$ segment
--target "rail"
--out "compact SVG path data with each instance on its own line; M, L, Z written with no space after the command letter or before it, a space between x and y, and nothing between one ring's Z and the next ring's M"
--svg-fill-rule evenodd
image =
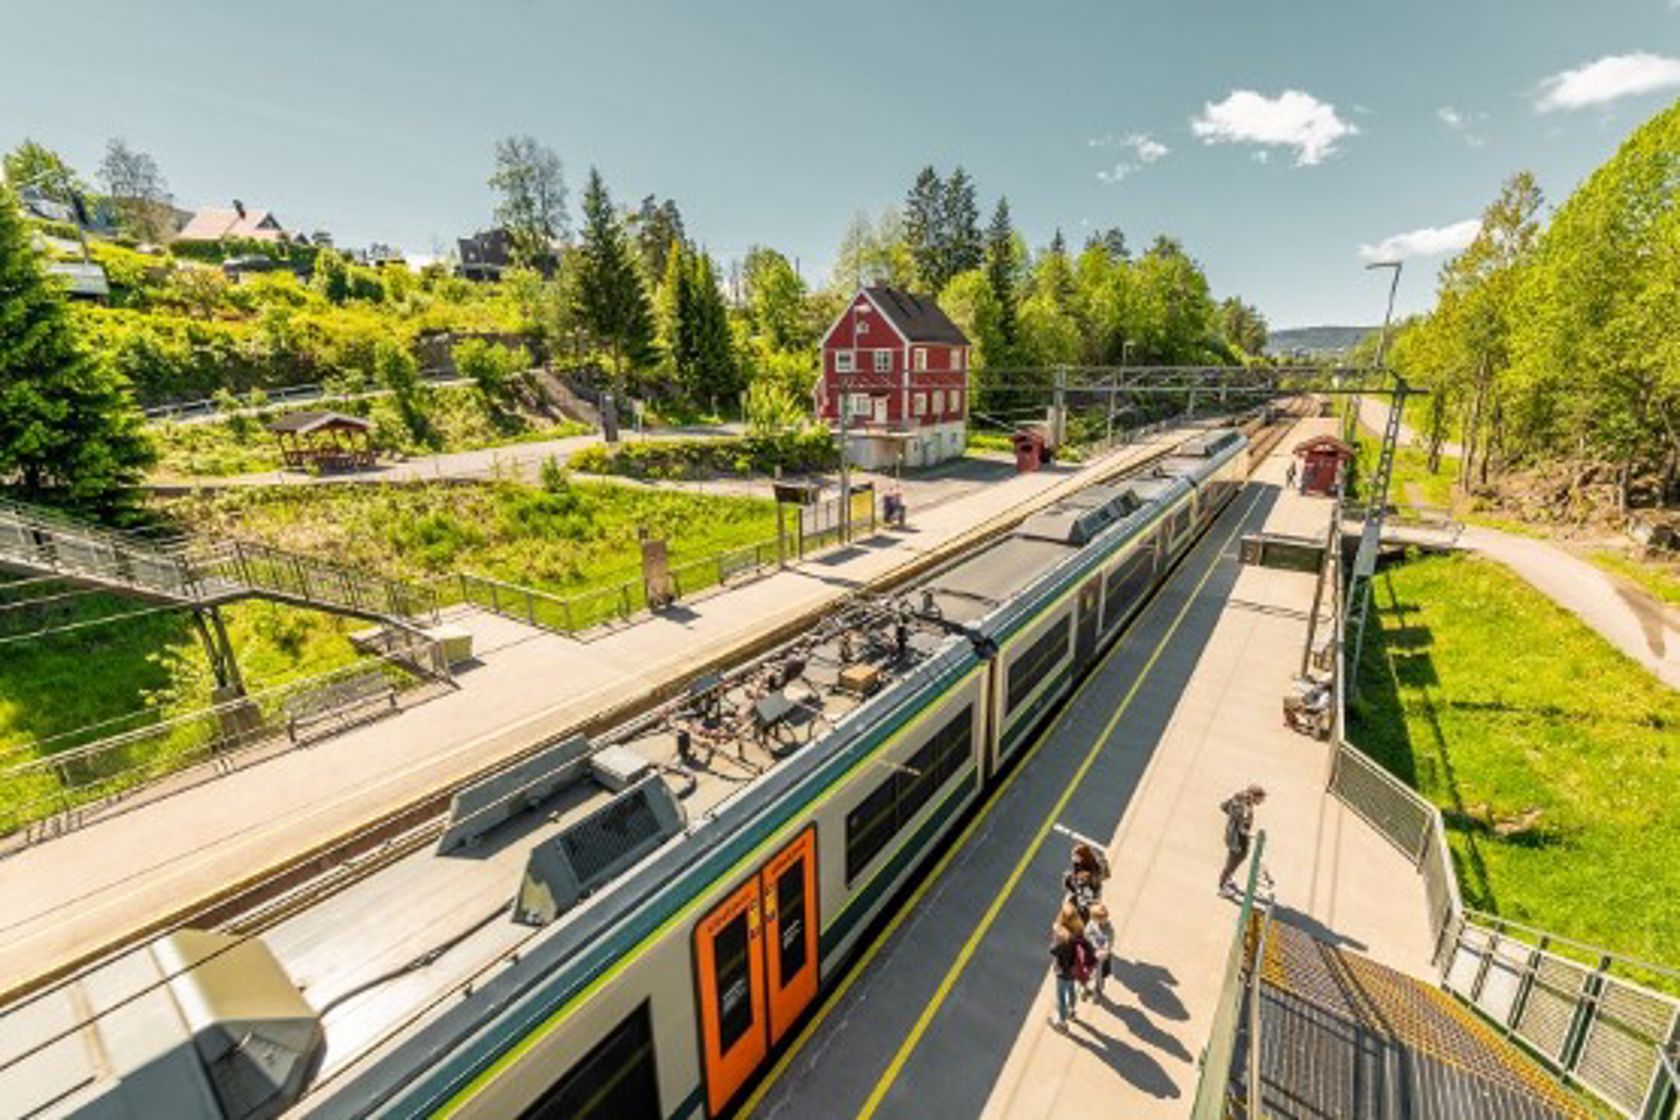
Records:
M1244 1032L1243 1011L1251 997L1257 1000L1262 958L1254 951L1262 948L1256 935L1256 895L1261 879L1266 832L1258 831L1249 863L1248 876L1213 1013L1208 1044L1201 1057L1199 1078L1191 1113L1192 1120L1222 1120L1232 1114L1232 1103L1247 1107L1251 1092L1257 1100L1258 1079L1240 1094L1235 1093L1234 1078L1239 1039L1246 1034L1251 1050L1258 1051L1258 1035ZM1257 1120L1258 1110L1243 1114Z
M450 685L435 669L440 652L434 642L423 648L382 656L373 668L365 661L117 733L0 768L0 855L74 829L119 802L139 802L198 783L252 761L292 749L287 730L289 714L301 697L327 692L374 670L383 673L396 691L400 706L410 706L442 694ZM14 759L22 748L7 752Z
M1341 570L1343 533L1334 533L1326 563L1334 577L1333 748L1328 789L1409 859L1423 878L1435 963L1441 984L1530 1050L1556 1077L1585 1089L1621 1115L1640 1120L1673 1114L1680 1091L1665 1073L1665 1051L1680 1043L1680 999L1635 980L1654 978L1680 989L1680 971L1640 961L1463 906L1443 815L1438 808L1346 739L1346 681L1354 669L1346 664L1343 643L1346 605Z

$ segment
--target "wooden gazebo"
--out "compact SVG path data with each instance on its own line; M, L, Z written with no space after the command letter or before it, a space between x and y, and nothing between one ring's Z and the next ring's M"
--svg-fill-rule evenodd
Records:
M363 418L332 412L305 411L288 414L272 422L268 428L276 436L284 464L293 469L340 470L367 468L375 465L376 453L372 438L372 422Z

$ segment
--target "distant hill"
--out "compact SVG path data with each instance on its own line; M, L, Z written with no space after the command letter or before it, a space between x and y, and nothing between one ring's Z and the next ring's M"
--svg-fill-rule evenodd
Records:
M1274 330L1270 332L1266 350L1268 354L1279 355L1302 351L1313 354L1323 354L1349 351L1368 334L1379 328L1367 326L1334 326L1326 325Z

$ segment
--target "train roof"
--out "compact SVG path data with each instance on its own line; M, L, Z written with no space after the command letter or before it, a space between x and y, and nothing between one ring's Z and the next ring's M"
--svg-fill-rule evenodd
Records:
M1162 472L1091 486L1024 521L1020 528L891 598L857 600L751 663L693 681L686 693L593 740L576 735L551 741L457 793L437 841L380 863L339 889L279 899L271 917L255 916L260 938L236 938L204 952L256 951L248 960L255 988L273 993L275 975L296 998L284 1015L276 1002L265 1012L286 1027L265 1028L292 1048L286 1071L311 1073L306 1105L332 1101L371 1060L405 1046L422 1055L436 1032L460 1031L480 1007L504 1007L541 978L586 965L606 932L709 860L727 856L730 842L795 788L865 748L877 715L924 703L924 695L980 662L986 633L995 631L1023 590L1052 577L1098 533L1155 515L1152 505L1212 468L1207 457L1175 456L1161 461ZM117 1098L165 1053L185 1071L197 1036L159 1034L146 1054L109 1045L103 1068L77 1066L67 1055L82 1043L76 1017L106 1012L115 976L156 989L146 999L194 1001L158 963L162 940L146 944L25 1002L23 1015L9 1007L4 1058L32 1050L4 1073L0 1100L50 1102L66 1093ZM220 1091L215 1064L202 1044L192 1092L209 1101ZM381 1063L379 1076L359 1078L351 1097L376 1092L394 1064ZM98 1020L108 1032L127 1022L112 1011ZM203 1029L227 1035L217 1020ZM150 1012L169 1019L165 1003Z

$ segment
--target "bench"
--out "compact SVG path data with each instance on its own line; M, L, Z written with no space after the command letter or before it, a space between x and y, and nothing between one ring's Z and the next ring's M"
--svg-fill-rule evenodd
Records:
M377 670L367 670L289 697L282 703L288 735L293 743L297 743L302 733L322 723L347 723L353 715L360 713L380 714L375 710L382 706L393 713L397 707L397 690L383 673Z

